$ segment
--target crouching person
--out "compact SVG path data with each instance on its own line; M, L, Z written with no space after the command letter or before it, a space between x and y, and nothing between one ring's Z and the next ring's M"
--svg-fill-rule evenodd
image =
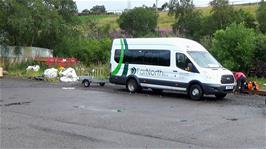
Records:
M237 82L237 86L236 91L239 93L243 93L245 89L245 84L247 80L247 78L243 72L235 72L233 73L235 78Z

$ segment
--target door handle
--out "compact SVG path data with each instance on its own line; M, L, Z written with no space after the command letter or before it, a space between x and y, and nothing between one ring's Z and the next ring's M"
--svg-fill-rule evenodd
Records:
M177 70L173 70L173 72L177 72Z

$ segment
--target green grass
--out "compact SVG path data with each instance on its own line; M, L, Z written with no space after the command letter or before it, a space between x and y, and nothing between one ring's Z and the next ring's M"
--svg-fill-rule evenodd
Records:
M266 90L266 78L264 77L260 78L254 77L248 78L249 81L253 81L259 84L260 91L261 90Z
M170 16L169 17L168 12L160 12L158 20L158 25L160 29L171 29L172 27L172 25L175 21L174 16Z
M118 16L116 15L89 15L87 16L79 16L79 18L82 23L86 23L86 21L91 20L97 21L106 19L107 17L107 19L111 18L115 19L113 18L118 18Z
M253 15L255 16L257 7L255 4L250 4L252 5L237 5L233 7L237 10L241 9L247 12L249 12ZM209 6L207 7L202 7L196 8L201 11L203 16L207 16L210 15L211 11L212 8Z
M117 22L117 19L120 17L116 15L89 15L87 16L79 16L79 18L82 24L86 24L86 22L90 21L88 20L94 21L101 26L107 25L109 24L111 28L111 30L115 30L119 28L119 26Z
M39 76L42 76L44 71L44 68L42 68L38 71L37 72L33 71L29 70L31 71L27 71L26 69L28 65L28 63L23 64L25 63L21 64L11 64L9 65L7 70L8 72L8 76L12 77L21 78L31 78Z
M117 19L120 17L117 15L90 15L88 16L79 16L80 19L83 24L87 22L89 20L93 20L97 22L101 26L109 24L111 25L111 30L118 30L119 28L119 24L118 26ZM159 14L158 25L160 29L170 29L172 28L172 24L175 22L175 18L172 16L168 16L168 12L160 12ZM236 9L243 9L243 10L251 13L251 14L255 16L257 6L254 4L250 4L252 5L237 5L233 7ZM196 8L201 11L203 16L205 16L210 15L211 11L211 7L209 6L207 7L202 7Z
M107 79L109 76L110 72L109 63L107 64L97 64L96 66L96 64L88 66L87 66L80 64L74 67L74 69L75 69L78 76L92 76L97 79Z
M109 17L103 18L98 20L99 25L102 26L109 24L111 29L111 30L115 30L119 29L119 24L118 26L117 19L120 17L118 16L111 16Z

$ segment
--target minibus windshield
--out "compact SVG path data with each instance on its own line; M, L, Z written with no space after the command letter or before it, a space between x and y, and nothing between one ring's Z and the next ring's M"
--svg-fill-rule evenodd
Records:
M222 67L220 63L208 52L204 51L189 51L188 53L199 66L205 68L217 68Z

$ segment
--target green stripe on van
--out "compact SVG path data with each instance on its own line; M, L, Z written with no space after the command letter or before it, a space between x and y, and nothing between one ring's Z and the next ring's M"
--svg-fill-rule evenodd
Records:
M124 66L124 70L123 71L122 76L126 76L128 72L128 65L129 65L127 61ZM125 53L129 52L128 51L128 45L126 39L122 39L124 40L125 48Z
M112 73L112 76L118 75L117 74L119 71L122 65L124 57L124 46L123 41L124 40L120 39L121 49L120 57L119 58L119 62L117 66Z

